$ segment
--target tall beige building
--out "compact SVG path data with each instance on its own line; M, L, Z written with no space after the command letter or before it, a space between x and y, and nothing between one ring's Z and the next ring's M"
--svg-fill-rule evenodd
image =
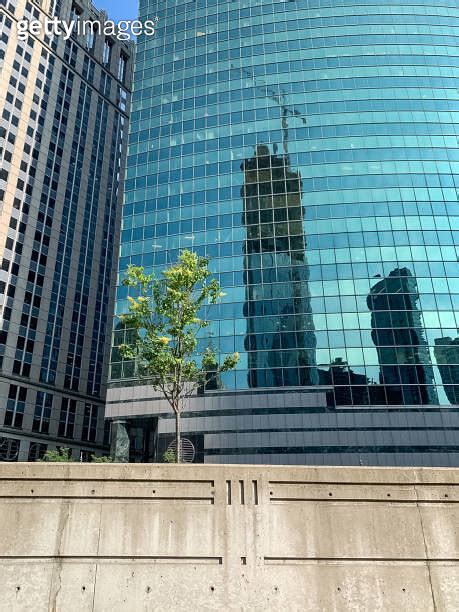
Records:
M104 407L108 342L110 337L117 250L132 71L132 45L95 31L69 37L28 34L26 41L19 40L17 22L24 19L42 21L53 16L63 20L107 20L107 14L98 11L86 0L76 3L71 0L0 0L0 411L0 460L34 460L47 450L62 446L71 447L73 458L85 460L104 445Z

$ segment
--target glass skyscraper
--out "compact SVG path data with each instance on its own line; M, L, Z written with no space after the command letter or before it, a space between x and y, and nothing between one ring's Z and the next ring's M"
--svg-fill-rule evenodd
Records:
M197 450L196 459L210 462L459 465L458 411L459 273L458 256L459 112L459 9L455 0L361 1L351 0L241 1L205 0L140 0L140 18L161 17L156 36L140 39L137 49L120 264L120 279L130 263L158 272L186 248L211 257L211 267L226 292L221 304L210 309L212 344L223 354L239 351L241 358L236 371L224 374L216 387L190 400L182 426ZM173 435L173 422L166 406L143 382L133 380L133 364L122 361L116 348L126 334L116 320L107 416L111 419L128 419L133 458L159 458ZM127 309L127 288L118 286L117 314ZM148 436L139 432L147 422Z

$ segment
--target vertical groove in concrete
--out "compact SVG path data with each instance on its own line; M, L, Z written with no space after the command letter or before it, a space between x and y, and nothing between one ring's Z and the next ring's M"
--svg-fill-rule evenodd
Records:
M95 603L97 584L97 577L98 565L96 562L94 565L94 585L92 601L92 605L91 612L95 612ZM102 519L102 515L103 507L101 503L99 506L99 526L97 544L97 556L99 556L100 550L101 529Z
M419 502L418 488L415 483L414 488L417 500L416 505L420 522L425 554L426 566L428 575L430 591L432 599L432 607L434 612L437 612L436 600L435 599L435 594L432 582L431 569L431 563L425 535L424 523L421 508Z
M50 589L49 610L52 612L58 612L57 604L57 600L62 587L62 555L64 548L64 544L63 540L64 536L64 532L68 522L70 511L70 502L66 501L62 501L60 504L60 511L59 520L56 532L55 543L55 555L56 561L53 566L52 579L51 577Z

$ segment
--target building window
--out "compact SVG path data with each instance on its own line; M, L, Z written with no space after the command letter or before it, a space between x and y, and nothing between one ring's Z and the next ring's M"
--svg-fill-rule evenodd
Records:
M52 394L43 392L38 392L36 402L32 429L36 432L45 433L49 433L49 426L51 415L53 396Z
M47 450L47 444L39 443L30 443L28 455L28 461L38 461L42 459L45 454Z
M4 425L14 427L21 428L22 426L26 400L27 396L27 389L16 385L10 385L4 421Z
M50 5L49 14L53 16L58 16L60 12L60 7L61 3L60 0L52 0Z
M123 83L126 75L127 59L127 58L122 52L120 55L118 66L118 79Z
M82 435L82 439L87 441L94 442L96 441L97 432L98 406L93 404L85 404L85 410L84 415Z
M122 87L118 87L118 98L117 102L119 107L121 111L126 111L127 103L127 93Z
M103 444L104 446L108 446L110 445L111 435L111 428L112 422L108 420L105 420L104 425Z
M77 6L74 4L73 3L70 15L70 21L75 22L78 20L82 13L81 9ZM78 30L76 29L78 28L74 28L74 31Z
M111 87L111 80L109 76L106 72L102 71L100 81L100 89L103 95L104 95L108 97L110 95Z
M20 440L9 438L4 437L0 437L0 461L18 461L20 446Z
M74 434L75 419L76 413L76 399L63 398L62 400L58 431L58 435L64 437L73 438Z
M83 77L92 83L94 79L95 66L95 62L87 56L85 56L83 64L83 72L82 70Z
M87 462L87 463L91 462L92 456L94 453L91 451L85 450L81 450L80 453L80 462Z
M86 46L88 50L92 50L94 48L95 38L93 27L88 25L86 31Z
M113 44L113 42L109 39L105 39L104 43L103 52L103 62L106 66L110 63Z

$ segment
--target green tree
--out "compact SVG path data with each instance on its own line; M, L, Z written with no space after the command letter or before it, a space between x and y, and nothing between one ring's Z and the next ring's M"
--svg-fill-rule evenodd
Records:
M65 447L61 447L54 450L47 450L40 461L45 462L73 462L70 453L70 449Z
M47 450L40 461L45 462L76 462L72 458L70 453L70 449L66 447L60 447L54 450ZM114 460L110 457L104 456L98 456L94 454L91 457L91 463L110 463Z
M153 388L161 393L167 401L175 415L176 441L175 459L177 463L181 461L180 432L180 417L185 399L195 393L198 388L236 366L239 358L238 353L227 355L221 364L210 344L201 354L197 354L198 338L202 338L204 330L210 322L201 316L207 305L217 303L223 295L216 279L212 279L208 266L209 260L185 249L180 255L178 261L163 271L159 279L145 273L142 267L130 266L123 284L133 290L135 297L129 296L129 311L119 318L127 331L126 343L117 347L123 359L135 360L137 377L148 379Z
M98 456L94 454L92 455L91 456L91 463L112 463L113 461L112 457L106 456Z
M166 463L175 463L176 461L176 456L173 450L171 449L167 449L163 455L163 461Z

